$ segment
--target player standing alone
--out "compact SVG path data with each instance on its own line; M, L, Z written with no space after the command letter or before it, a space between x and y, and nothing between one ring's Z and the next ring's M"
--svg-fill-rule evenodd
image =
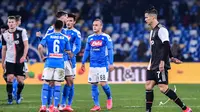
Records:
M179 106L180 106L183 111L184 112L192 112L192 110L183 103L176 94L173 90L169 89L168 84L168 71L170 68L169 55L170 49L169 38L169 34L167 29L162 25L158 22L157 17L157 11L155 8L151 8L146 11L145 12L145 20L147 24L151 26L152 29L150 33L151 47L152 56L148 67L147 74L147 79L145 87L146 89L146 112L151 112L152 105L154 97L153 91L153 87L157 84L161 92L167 96L171 99Z
M45 67L43 71L43 75L42 78L44 81L42 89L42 93L41 97L42 101L42 105L40 109L40 112L46 112L47 108L46 107L48 100L49 89L50 90L49 86L50 82L52 83L53 81L54 89L53 93L54 99L54 107L53 111L55 112L59 112L59 110L57 108L60 101L60 94L61 86L61 82L64 81L65 72L64 69L64 58L65 52L69 53L70 55L71 51L69 50L71 50L69 42L66 36L63 34L61 32L62 29L64 24L63 23L61 20L56 20L55 24L54 25L54 32L49 34L44 37L38 47L38 49L42 59L45 60ZM43 50L43 46L46 46L48 50L47 55L47 57L44 57Z
M93 30L94 34L93 34L88 37L84 53L84 57L83 55L81 70L85 71L85 65L84 65L89 55L90 55L90 67L89 71L88 82L91 83L92 88L91 89L92 93L92 97L95 105L91 110L92 111L97 111L101 110L99 102L99 95L98 84L99 82L107 96L107 108L109 111L112 107L112 100L111 91L109 85L107 84L108 78L108 70L110 71L114 70L113 61L113 45L110 36L102 32L103 25L102 20L98 19L95 19L93 23Z

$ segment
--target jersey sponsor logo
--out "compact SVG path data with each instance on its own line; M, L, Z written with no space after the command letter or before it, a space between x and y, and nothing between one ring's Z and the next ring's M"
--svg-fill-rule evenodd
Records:
M95 41L91 41L90 44L92 47L98 47L102 46L102 42L103 44L102 40L93 40Z
M63 58L63 54L57 53L51 53L50 52L49 57L54 58Z

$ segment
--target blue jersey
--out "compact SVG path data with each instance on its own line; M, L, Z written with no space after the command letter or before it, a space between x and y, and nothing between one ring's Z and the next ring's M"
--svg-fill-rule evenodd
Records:
M110 36L104 33L98 35L97 34L93 34L88 37L86 45L84 54L82 62L84 64L87 59L87 58L90 54L90 67L108 67L108 64L113 64L113 46L112 41L110 37Z
M72 68L75 68L76 64L76 55L80 52L81 46L81 34L77 29L73 28L74 29L66 29L66 33L65 33L69 40L70 41L71 51L74 55L74 56L71 60L72 64Z
M71 50L69 42L67 38L64 34L60 33L51 33L47 35L42 39L43 40L39 43L42 45L47 47L47 58L45 62L45 67L56 68L64 68L64 58L65 50L71 51L69 50Z
M45 36L49 34L54 32L54 27L52 26L50 26L47 31L45 35ZM67 53L65 53L64 58L65 61L69 60L69 57ZM62 34L66 35L66 29L64 27L61 31Z

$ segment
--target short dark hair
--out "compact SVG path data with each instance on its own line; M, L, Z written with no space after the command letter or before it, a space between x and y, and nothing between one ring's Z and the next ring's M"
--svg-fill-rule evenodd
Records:
M68 17L72 17L75 21L76 19L76 15L72 13L70 13L69 12Z
M54 28L57 30L61 30L62 29L64 24L63 23L61 20L56 20L54 24Z
M151 14L155 14L158 15L158 11L156 10L154 6L151 6L150 8L145 11L145 13Z
M12 19L16 20L16 17L14 16L8 16L7 20L8 19Z
M17 21L21 20L22 17L19 15L17 15L15 16L16 20Z
M103 21L100 19L98 18L93 21L99 21L103 27Z
M64 15L67 15L68 13L64 11L59 11L56 13L56 17L59 18Z

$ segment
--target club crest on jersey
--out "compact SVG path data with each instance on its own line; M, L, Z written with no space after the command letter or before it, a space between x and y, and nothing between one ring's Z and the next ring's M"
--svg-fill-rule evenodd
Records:
M18 40L19 37L19 34L16 35Z
M69 35L67 35L68 40L70 40L71 36Z
M102 46L102 40L93 40L95 41L91 41L90 44L92 47L98 47Z

